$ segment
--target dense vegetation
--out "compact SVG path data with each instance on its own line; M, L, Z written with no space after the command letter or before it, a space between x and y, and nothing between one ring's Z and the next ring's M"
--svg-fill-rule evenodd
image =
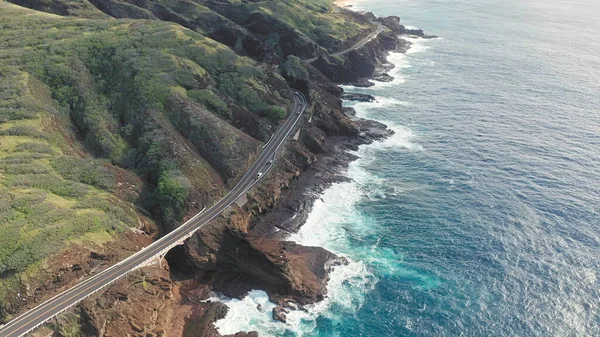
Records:
M129 18L171 21L210 37L227 45L240 55L250 55L263 60L272 60L274 56L280 60L288 55L297 55L304 58L313 57L320 53L336 51L342 49L349 40L356 39L370 29L375 29L374 25L362 18L333 5L333 0L223 0L219 1L207 0L94 0L90 2L86 0L8 0L17 4L35 9L58 14L85 17L99 17L103 15L109 15L115 18ZM257 40L263 41L264 46L257 46Z
M309 75L307 70L305 66L302 61L297 56L289 55L283 63L281 63L279 68L281 72L284 77L293 80L307 80Z
M135 204L151 211L169 227L179 222L187 211L187 203L192 194L197 202L208 203L224 194L225 182L242 172L260 147L260 143L234 127L237 122L233 110L250 118L276 121L284 117L289 101L289 88L276 72L268 71L249 58L240 57L228 48L198 33L168 22L69 18L29 10L0 1L0 99L0 300L7 291L12 291L19 280L35 275L45 258L73 243L89 241L100 243L110 239L111 235L138 224Z
M114 235L139 224L139 211L147 211L168 230L181 221L191 206L206 206L222 196L238 175L243 172L259 151L261 143L269 138L274 126L287 116L292 101L287 82L307 81L308 72L301 58L339 49L342 44L373 28L371 23L347 19L349 14L332 6L332 0L229 1L181 0L10 0L32 10L0 1L0 310L7 294L14 293L19 283L37 275L49 257L72 244L104 243L113 239Z
M252 15L258 14L270 21L275 20L279 22L278 26L287 26L300 32L319 45L330 51L335 51L341 43L365 31L370 25L366 23L360 23L355 20L348 20L348 14L333 6L333 0L281 0L275 1L271 0L253 1L227 0L232 5L227 7L221 13L244 25L254 24L251 19ZM265 36L265 40L275 48L279 49L280 37L280 31L275 30Z

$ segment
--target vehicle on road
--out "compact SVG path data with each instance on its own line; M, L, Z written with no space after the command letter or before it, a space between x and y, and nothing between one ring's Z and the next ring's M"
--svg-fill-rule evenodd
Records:
M253 179L251 174L244 175L231 191L209 208L203 210L190 219L156 241L118 263L88 278L23 314L13 319L4 325L0 325L0 337L19 337L23 336L57 315L119 279L130 272L145 265L154 258L162 256L172 248L189 238L191 234L216 217L239 198L250 190L267 171L271 166L265 167L264 160L274 162L278 149L287 139L301 118L289 118L283 123L282 127L275 132L265 147L266 151L262 151L248 171L262 170ZM300 109L303 113L307 107L306 98L295 92L299 99L294 101L294 109Z
M274 160L275 159L270 159L268 162L268 164L273 164Z

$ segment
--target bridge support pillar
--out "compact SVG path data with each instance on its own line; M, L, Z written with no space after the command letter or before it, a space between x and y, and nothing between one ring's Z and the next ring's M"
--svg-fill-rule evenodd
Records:
M162 260L163 260L165 255L167 254L165 253L166 254L160 254L157 258L158 260L158 262L159 268L163 269L162 268Z

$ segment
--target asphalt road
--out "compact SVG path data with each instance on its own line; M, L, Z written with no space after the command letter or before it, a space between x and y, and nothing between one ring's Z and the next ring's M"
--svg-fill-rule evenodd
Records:
M349 48L341 51L330 54L328 55L333 56L340 56L345 54L353 50L359 49L379 35L380 33L384 31L386 27L381 23L379 22L375 22L377 25L377 30L366 37L357 42L356 44ZM313 57L315 58L305 59L304 62L306 63L310 63L318 59L318 57Z
M255 185L273 165L276 158L276 152L286 139L302 116L307 107L307 100L301 93L293 91L294 107L288 118L280 127L268 143L264 146L263 150L255 162L229 193L210 208L204 210L182 225L137 253L99 273L85 280L10 321L0 328L0 337L16 337L24 335L58 314L74 305L94 293L109 285L121 277L137 268L143 263L156 256L169 247L188 237L189 233L196 230L213 219ZM261 178L257 176L262 173Z

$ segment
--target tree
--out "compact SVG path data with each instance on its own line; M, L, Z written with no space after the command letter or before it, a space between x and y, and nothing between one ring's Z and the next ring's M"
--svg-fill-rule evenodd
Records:
M271 121L276 122L282 119L286 116L286 111L283 107L277 106L270 106L265 112L266 117L271 120Z
M289 79L298 80L308 80L308 72L305 67L301 59L293 55L289 55L286 59L280 66L280 70L283 76Z
M162 211L164 220L170 225L172 225L181 220L186 210L186 202L188 197L190 184L189 181L176 170L166 170L161 173L158 185L154 192L157 200Z

